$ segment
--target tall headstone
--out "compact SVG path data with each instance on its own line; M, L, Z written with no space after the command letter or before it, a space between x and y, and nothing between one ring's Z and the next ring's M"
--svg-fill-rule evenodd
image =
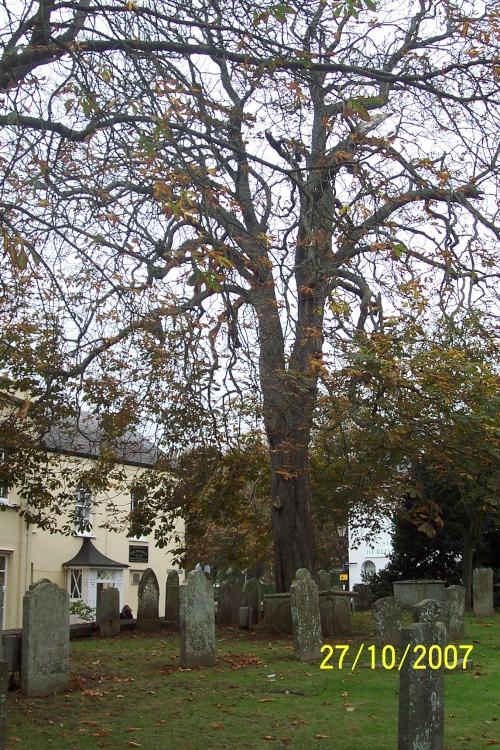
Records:
M290 598L295 654L297 659L302 662L310 661L320 658L321 654L322 641L318 591L317 587L308 569L302 568L296 571L295 578L290 587Z
M399 648L401 641L401 630L402 626L401 609L398 600L393 596L378 599L373 605L372 611L376 633L376 639L378 647L389 645Z
M261 585L259 579L255 578L249 578L244 585L242 595L242 607L250 607L252 611L250 619L250 626L258 623L260 618L260 613L262 596L261 591Z
M99 618L99 628L100 636L104 638L113 637L120 634L120 601L119 590L114 587L109 587L102 590L100 595Z
M208 581L203 572L194 570L190 572L184 582L179 586L180 602L180 625L181 665L183 669L207 666L212 666L215 662L215 626L213 585Z
M42 696L67 689L69 665L69 593L52 583L41 583L25 593L23 600L22 651L21 686L23 694L29 697Z
M177 570L172 570L168 572L166 584L165 614L165 618L168 629L178 631L179 629L179 576Z
M475 568L473 572L473 603L474 615L477 617L492 617L494 613L493 600L493 572L491 568Z
M400 670L398 740L398 750L444 750L444 690L443 667L431 668L430 664L437 665L439 655L445 646L446 636L444 623L417 623L401 630L401 642L402 654L407 653ZM415 650L417 646L423 646L425 650L424 659L417 665L426 667L422 669L415 669L415 663L422 654L420 649ZM434 654L432 649L433 645L438 646Z
M142 575L139 583L138 592L137 625L137 630L144 632L159 632L161 628L159 617L159 586L157 578L154 572L151 568L147 568Z
M454 585L445 589L445 620L448 632L448 638L450 642L461 640L465 637L465 587Z
M320 570L318 573L318 591L325 591L331 589L331 575L328 571L324 570Z
M222 625L239 624L239 610L242 605L243 579L239 577L234 576L222 582L218 589L217 616L217 624Z

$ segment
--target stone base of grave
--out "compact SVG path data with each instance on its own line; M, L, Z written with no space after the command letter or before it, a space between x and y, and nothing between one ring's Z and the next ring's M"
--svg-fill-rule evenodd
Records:
M351 605L352 592L330 590L319 592L319 601L321 620L322 635L327 638L333 638L339 636L347 636L352 634Z
M395 581L393 584L394 595L398 601L401 609L410 610L421 601L427 599L432 599L441 602L445 602L445 582L441 580L423 579L414 579L416 580Z
M264 595L264 622L266 630L272 633L293 635L290 597L289 593L276 593Z

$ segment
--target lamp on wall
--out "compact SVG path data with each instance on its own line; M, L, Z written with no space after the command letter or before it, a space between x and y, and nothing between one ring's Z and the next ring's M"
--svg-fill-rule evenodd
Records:
M343 524L339 524L336 528L337 528L337 533L339 537L344 538L346 538L345 537L347 533L347 526Z

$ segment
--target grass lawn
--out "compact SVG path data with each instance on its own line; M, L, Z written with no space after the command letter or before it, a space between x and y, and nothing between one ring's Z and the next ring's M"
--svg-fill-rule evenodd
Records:
M71 682L66 693L35 699L23 698L17 690L9 694L6 750L47 750L140 747L155 750L270 750L279 746L305 750L316 747L343 750L391 750L397 748L398 670L359 668L338 670L338 656L333 670L320 670L319 664L298 664L294 659L292 640L227 628L217 629L217 662L214 668L186 671L179 668L179 636L164 633L156 637L128 634L110 640L90 639L71 642ZM445 750L477 750L500 744L500 613L492 619L476 620L469 616L464 644L473 644L473 670L445 676ZM370 613L355 613L356 636L346 642L354 656L361 643L373 644ZM353 658L346 657L346 664L352 664Z

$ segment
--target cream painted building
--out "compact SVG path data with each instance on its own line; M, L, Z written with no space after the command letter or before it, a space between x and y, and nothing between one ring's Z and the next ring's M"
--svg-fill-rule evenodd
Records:
M138 584L142 572L149 567L155 571L160 587L160 615L164 614L166 576L169 569L177 568L168 552L155 546L153 535L134 539L127 537L127 516L138 503L126 488L116 491L113 497L113 519L108 518L108 504L104 496L94 495L83 485L75 491L75 510L84 523L80 526L76 525L72 534L68 536L43 530L34 526L29 526L18 513L22 502L15 488L0 488L0 581L4 594L3 629L21 627L23 595L32 583L42 578L47 578L68 590L72 601L82 601L91 608L96 608L99 592L103 587L114 586L120 591L120 607L128 603L136 617ZM67 436L54 435L49 451L59 455L58 444L65 446L59 459L77 470L79 462L92 460L94 449L79 436L80 445L68 447ZM131 454L133 460L123 460L123 467L131 479L135 473L147 471L151 464L151 454ZM113 531L99 527L110 520L116 521L116 508L123 518L122 531ZM175 531L182 540L184 534L184 521L179 519ZM92 528L84 528L87 522Z

